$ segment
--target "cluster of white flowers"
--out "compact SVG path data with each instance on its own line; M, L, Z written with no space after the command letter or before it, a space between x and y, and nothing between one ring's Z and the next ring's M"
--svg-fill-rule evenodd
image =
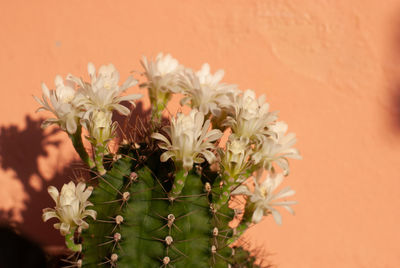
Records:
M161 53L153 60L148 60L145 56L141 61L147 81L140 85L148 88L149 95L152 106L152 118L156 123L156 130L161 120L161 115L172 95L176 93L182 94L181 105L189 105L192 109L188 115L179 112L176 117L171 119L170 126L164 127L164 134L154 132L151 137L159 141L158 146L165 151L161 155L162 162L172 159L178 169L187 174L195 165L207 161L210 165L219 159L220 174L223 179L223 192L225 196L241 194L247 195L254 211L252 222L259 222L264 214L272 213L276 222L281 223L280 213L272 206L282 206L291 212L290 206L294 201L272 202L295 193L287 187L277 194L272 193L289 173L288 158L301 159L299 152L293 148L296 141L295 133L287 133L287 124L278 120L278 113L271 111L264 95L257 98L253 90L240 91L237 86L221 82L225 71L219 70L212 75L209 64L203 64L200 70L196 72L183 66L169 54L165 55ZM142 96L138 94L120 96L126 89L135 85L137 81L131 76L119 86L119 73L112 64L101 66L97 73L93 64L89 63L88 68L90 82L86 82L79 78L69 74L64 81L59 75L55 80L55 90L50 90L42 84L43 99L35 98L42 106L39 110L47 110L53 113L56 118L46 120L43 125L57 124L72 136L82 124L89 132L89 139L95 146L105 144L113 137L116 126L112 119L112 111L116 110L123 115L129 114L130 110L121 104L122 100L132 102ZM44 219L51 217L65 218L58 227L65 232L73 222L85 229L85 222L72 220L71 208L65 208L66 214L61 208L66 202L58 204L56 200L57 206L56 210L49 210L44 213ZM254 181L255 187L253 193L244 181L254 173L261 174L264 170L269 174L264 182L258 184L259 175ZM102 155L105 151L100 149L95 158L97 169L101 175L106 172L102 164ZM218 141L227 129L230 133L225 149L217 148ZM55 200L56 192L55 187L49 188L49 192ZM84 211L86 206L82 204L83 210L79 207L81 216L91 215ZM177 180L183 184L186 180Z
M53 185L48 188L48 192L56 204L55 209L49 208L43 209L43 213L42 218L44 222L52 218L56 218L61 222L53 224L55 228L60 230L60 233L65 236L77 227L82 229L86 229L90 226L84 220L88 215L94 219L96 219L97 212L86 208L93 205L88 199L93 191L93 187L86 187L85 183L80 182L76 185L72 181L67 184L64 184L61 190L61 194Z
M60 75L56 77L55 82L56 90L49 90L45 84L42 84L43 95L41 99L34 97L42 106L38 110L48 110L54 114L56 118L47 119L43 124L43 128L51 124L57 124L71 135L75 133L78 125L82 124L88 129L90 136L97 139L102 139L97 142L104 142L112 137L112 111L115 110L124 115L129 114L130 110L121 104L122 101L129 101L134 104L133 101L141 97L141 94L133 94L125 96L120 96L126 89L135 85L137 82L131 75L120 87L119 82L119 73L112 64L100 66L97 75L93 63L88 63L88 71L91 81L90 83L86 82L79 78L70 74L66 78L64 82ZM50 98L50 103L46 100ZM100 131L103 134L99 135Z
M251 173L255 171L260 175L264 169L268 172L268 177L260 185L258 184L259 176L253 180L255 185L254 193L250 191L247 184L240 184L235 190L231 192L231 195L244 194L250 196L249 201L254 210L252 222L256 223L260 221L263 215L271 213L278 224L281 224L281 217L279 213L273 206L282 206L292 213L294 211L288 206L297 202L291 201L271 202L278 198L283 198L294 194L293 190L284 189L276 195L272 193L289 173L289 169L288 158L297 159L301 159L299 152L293 146L297 140L294 133L285 134L287 131L287 124L278 120L277 112L269 112L269 104L265 102L265 95L256 99L254 91L248 90L243 93L236 96L235 101L231 104L233 108L232 114L227 117L223 124L231 129L232 133L229 138L227 150L229 149L230 141L242 140L241 146L242 152L236 154L241 161L239 167L244 167L241 169L232 169L233 166L223 165L224 172L229 176L227 187L233 188L238 183L242 183ZM221 156L221 163L230 163L231 155L227 152ZM281 173L275 168L274 164L280 168Z
M142 87L147 87L152 105L152 110L161 114L160 110L164 109L172 94L177 93L185 95L180 101L181 105L189 105L192 109L196 109L204 114L208 118L212 115L214 128L222 128L221 124L228 114L229 105L239 92L236 85L232 85L221 83L224 74L224 70L219 70L214 74L210 74L210 67L206 62L199 71L195 72L192 69L186 68L169 54L165 55L161 53L151 62L145 56L141 61L147 81L141 84Z
M171 158L180 166L187 171L193 168L193 163L201 163L206 159L210 164L215 161L216 157L212 151L216 148L213 142L217 140L222 136L222 132L215 128L208 132L211 125L209 117L215 118L222 117L222 122L228 114L229 105L239 92L236 85L229 85L221 82L224 75L224 70L219 70L214 74L210 74L210 67L207 63L203 64L201 70L194 72L193 70L186 68L168 54L164 55L161 53L157 55L154 61L149 61L145 56L142 61L142 66L146 69L144 73L148 81L142 84L148 88L149 92L149 96L153 106L153 111L157 111L160 107L164 108L172 93L179 93L184 95L180 102L183 105L188 104L193 109L188 116L180 113L176 117L171 119L171 126L163 128L166 134L154 133L152 137L161 141L158 146L166 151L161 155L161 161L166 161Z
M292 148L296 141L295 133L286 134L287 128L286 123L278 121L278 113L269 110L269 106L264 95L257 98L253 90L239 91L235 85L230 85L221 82L224 75L224 70L218 70L214 74L210 74L210 67L206 62L198 72L185 68L169 55L165 56L159 54L154 62L148 62L146 58L142 61L148 81L145 85L154 91L154 87L160 92L179 93L184 95L180 102L182 106L186 104L193 109L189 115L178 114L177 118L172 118L170 127L165 128L166 136L155 132L152 137L161 141L158 146L166 151L161 155L161 161L167 161L170 157L177 163L182 163L183 168L187 171L193 168L193 164L203 162L204 158L210 163L220 158L221 175L225 178L225 188L223 192L236 188L230 195L245 194L251 196L250 201L255 207L253 218L253 222L259 222L263 214L272 213L276 221L280 223L279 213L271 206L280 204L289 210L287 205L292 203L270 203L271 201L289 195L280 193L274 196L272 192L289 172L288 158L301 159L300 155L296 149ZM252 194L246 185L240 185L254 172L260 173L265 169L269 175L259 188L257 180L255 190ZM231 134L226 144L226 148L217 150L214 142L221 137L221 132L216 133L216 129L223 130L230 129ZM210 126L212 121L212 130L206 134ZM214 154L214 150L219 152L218 158ZM208 119L203 126L204 118Z

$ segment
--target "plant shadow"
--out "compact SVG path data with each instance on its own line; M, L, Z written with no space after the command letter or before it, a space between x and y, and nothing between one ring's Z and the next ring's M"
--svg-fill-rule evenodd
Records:
M59 128L55 127L50 130L45 132L40 126L44 118L34 119L30 115L26 115L25 120L25 127L22 129L18 126L14 124L7 126L0 126L0 168L6 171L11 170L16 175L12 178L21 182L25 196L23 209L17 212L12 209L5 209L0 207L0 225L4 225L11 226L19 232L27 236L43 246L47 246L64 247L64 240L57 230L52 227L54 220L44 223L41 217L43 208L54 206L54 202L47 192L47 188L52 185L60 189L63 184L80 176L86 178L89 176L85 166L80 160L70 162L63 166L56 168L54 175L49 178L48 174L43 174L40 167L39 158L53 157L49 154L49 149L54 148L60 152L61 157L65 153L60 151L60 146L62 142L58 134L64 134ZM119 123L120 127L117 135L123 138L126 133L133 133L136 124L141 124L145 129L149 127L150 110L145 110L142 102L138 102L131 115L127 117L115 114L114 119ZM36 183L39 187L32 184L32 178L34 178ZM15 218L23 218L16 222Z
M34 119L28 115L25 118L25 127L21 130L17 125L3 126L0 127L0 167L4 170L12 170L15 174L14 179L21 181L26 197L24 201L24 207L21 212L22 221L15 221L16 214L14 210L8 210L0 209L0 223L3 225L9 225L44 246L53 245L51 246L63 245L63 240L59 233L48 224L44 224L41 218L43 208L52 206L53 202L47 192L47 187L53 185L59 188L65 182L74 175L68 164L60 170L57 170L51 178L44 176L40 170L39 161L39 157L49 157L49 153L48 149L51 147L59 147L62 140L51 140L60 131L55 128L45 135L40 126L43 119ZM31 184L34 177L35 183Z
M400 24L400 17L393 18L393 24L396 26L390 36L390 46L388 50L388 60L386 68L386 73L388 81L388 89L390 93L389 96L390 123L394 130L396 134L400 131L400 68L398 67L400 64L400 28L398 27Z

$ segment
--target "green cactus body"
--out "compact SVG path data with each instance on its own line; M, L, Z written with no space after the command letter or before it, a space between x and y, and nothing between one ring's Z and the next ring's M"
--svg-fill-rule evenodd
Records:
M233 232L228 223L233 219L233 210L229 208L227 203L219 209L215 210L212 202L217 199L220 194L219 186L214 191L210 185L219 185L219 176L214 175L212 180L200 176L193 171L186 176L186 183L179 195L173 197L169 196L172 186L172 181L168 177L168 173L173 172L173 163L159 163L159 150L148 156L127 146L121 149L121 158L111 164L107 173L103 177L96 176L98 183L90 199L98 213L97 221L89 221L90 228L82 233L83 243L83 267L96 267L100 264L122 267L194 267L252 267L248 263L250 256L241 249L232 250L229 246L228 241L232 236ZM137 160L137 155L142 155L143 163ZM123 221L118 224L116 218L121 216Z

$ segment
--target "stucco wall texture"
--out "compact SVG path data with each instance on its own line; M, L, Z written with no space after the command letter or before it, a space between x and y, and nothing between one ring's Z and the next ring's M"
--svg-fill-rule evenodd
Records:
M41 95L40 82L52 85L56 74L86 74L87 62L92 61L97 65L112 62L120 71L123 80L133 70L141 70L138 59L143 55L154 56L161 51L170 53L185 65L197 69L205 62L209 62L213 71L223 68L226 72L225 82L236 83L243 89L252 88L259 94L265 93L273 110L280 110L280 117L298 137L297 147L303 155L304 160L291 162L292 171L286 183L296 190L296 217L283 211L283 226L277 226L269 216L247 232L250 244L267 252L264 256L280 268L363 267L400 267L400 209L400 2L396 0L375 1L357 0L241 0L101 1L4 1L0 2L0 79L1 83L0 114L0 219L11 221L32 237L49 247L63 244L58 232L48 223L40 223L41 208L53 205L45 189L50 185L60 186L74 176L67 163L77 158L65 134L56 132L51 128L41 133L39 115L34 113L37 106L31 95ZM136 88L129 91L146 93L143 89Z

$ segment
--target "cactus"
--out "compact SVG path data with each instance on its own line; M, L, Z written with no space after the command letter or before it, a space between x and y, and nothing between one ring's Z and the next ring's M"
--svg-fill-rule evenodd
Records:
M229 223L233 218L233 210L229 208L227 203L219 210L212 209L214 203L219 197L218 191L213 191L213 186L217 188L220 182L220 177L216 176L212 180L192 171L187 176L185 186L180 194L172 198L169 194L171 190L172 184L168 174L174 172L173 163L169 162L161 165L159 160L160 154L151 150L147 152L146 148L135 149L133 145L124 145L120 150L121 158L112 164L111 169L103 176L98 178L98 184L93 193L91 201L98 209L97 220L89 222L91 227L82 234L84 243L83 254L83 264L94 267L99 263L106 261L107 255L112 265L111 255L118 256L118 264L122 267L170 267L225 267L236 262L235 256L227 243L228 239L232 238L233 230L229 227ZM124 219L119 225L116 221L117 218ZM144 161L140 161L137 156L141 156Z
M97 75L92 64L88 66L91 84L69 74L65 83L58 76L55 91L50 91L43 85L43 100L36 98L43 108L54 113L57 118L46 120L43 125L57 124L68 133L77 152L88 167L90 178L86 179L87 187L81 182L77 186L72 182L62 188L61 193L53 187L48 189L56 204L55 209L44 209L43 221L56 217L61 221L55 225L65 237L67 247L74 253L68 261L68 267L97 267L101 265L111 267L257 267L254 256L235 243L249 226L260 221L263 215L272 214L275 220L280 224L280 213L272 206L282 206L291 212L294 201L272 202L276 199L291 196L295 192L286 188L275 195L271 193L283 181L279 169L288 174L287 158L300 158L297 151L291 148L295 141L294 134L285 135L287 125L276 121L276 113L268 112L268 106L262 98L256 99L252 91L241 92L234 86L221 83L221 71L211 75L207 64L197 73L182 67L170 56L160 54L153 63L144 58L142 63L148 82L141 84L148 88L152 104L151 127L132 126L130 132L122 133L125 138L114 153L108 147L108 142L116 136L117 125L112 120L112 110L128 115L127 108L121 105L121 101L138 99L138 95L118 96L137 82L130 77L122 86L118 86L119 75L113 65L101 66ZM166 125L162 126L161 114L171 95L178 92L186 95L181 104L188 104L193 110L187 115L179 114ZM236 195L244 195L247 202L236 209L231 208L229 200ZM258 179L254 179L254 191L250 190L248 178L252 176L259 178L263 170L268 172L268 178L259 186ZM88 139L93 149L91 156L84 147L81 132L83 126L88 132ZM224 148L217 146L225 129L232 131ZM234 219L241 222L236 226L231 225ZM52 105L47 102L48 97Z

